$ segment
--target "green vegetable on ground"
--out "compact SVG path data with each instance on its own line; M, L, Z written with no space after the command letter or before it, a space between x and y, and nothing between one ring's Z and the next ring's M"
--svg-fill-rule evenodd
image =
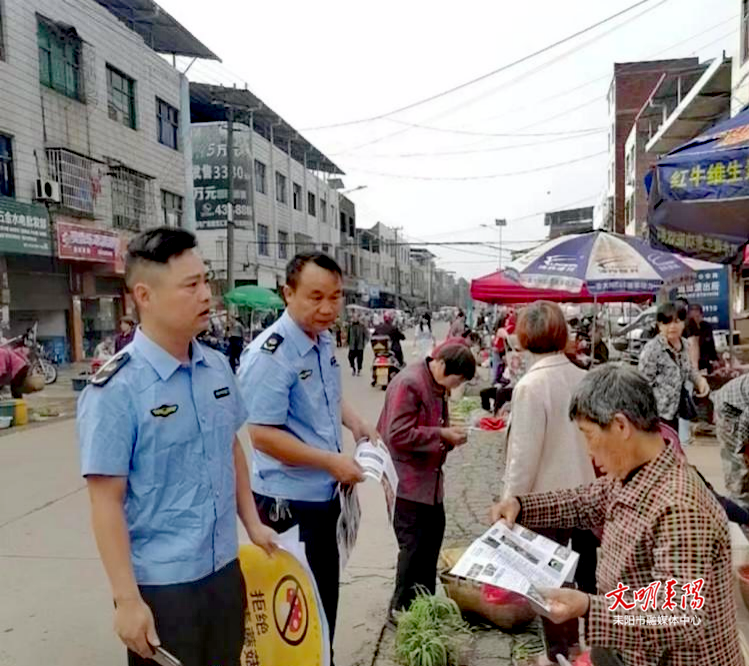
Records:
M467 645L471 637L470 627L463 619L460 610L455 602L447 597L431 595L421 591L408 610L399 615L395 641L396 655L398 662L404 666L457 666L462 651Z

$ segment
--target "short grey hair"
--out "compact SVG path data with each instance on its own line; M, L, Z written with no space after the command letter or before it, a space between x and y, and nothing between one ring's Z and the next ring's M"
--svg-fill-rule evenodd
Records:
M585 419L604 428L609 427L618 413L624 415L637 430L650 433L657 432L660 424L655 396L652 387L642 375L630 367L621 364L609 363L595 369L588 373L573 393L569 409L569 416L571 420Z

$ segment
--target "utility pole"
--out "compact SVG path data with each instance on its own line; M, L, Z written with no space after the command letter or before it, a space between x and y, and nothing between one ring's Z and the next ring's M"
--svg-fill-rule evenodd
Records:
M233 145L234 121L234 107L230 105L226 105L227 117L227 161L228 183L227 224L227 290L230 291L235 287L234 272L234 219L233 210L234 188L234 175L233 171L234 163Z
M400 309L401 290L400 269L399 257L400 251L400 247L398 241L398 233L401 229L398 227L394 228L395 236L395 259L396 281L396 309Z
M503 250L502 245L502 231L503 227L507 226L507 219L495 219L495 224L499 231L499 262L498 266L500 272L502 269L502 254Z

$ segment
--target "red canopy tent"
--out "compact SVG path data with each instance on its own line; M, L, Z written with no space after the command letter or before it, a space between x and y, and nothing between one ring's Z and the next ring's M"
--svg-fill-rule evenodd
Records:
M556 302L570 303L593 302L595 297L584 287L582 291L576 294L564 291L543 289L530 289L507 277L500 270L491 274L472 281L470 293L473 299L481 302L501 304L513 304L530 303L537 300L546 300ZM612 293L598 294L595 300L600 303L611 302L622 302L643 301L653 296L650 292L638 294L628 293Z

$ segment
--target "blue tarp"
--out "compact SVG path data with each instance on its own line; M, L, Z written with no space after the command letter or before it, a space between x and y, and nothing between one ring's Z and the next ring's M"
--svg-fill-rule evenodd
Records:
M649 193L648 221L652 245L702 259L724 263L739 262L743 257L743 247L749 239L749 108L736 116L714 126L696 138L671 152L660 160L645 180Z

